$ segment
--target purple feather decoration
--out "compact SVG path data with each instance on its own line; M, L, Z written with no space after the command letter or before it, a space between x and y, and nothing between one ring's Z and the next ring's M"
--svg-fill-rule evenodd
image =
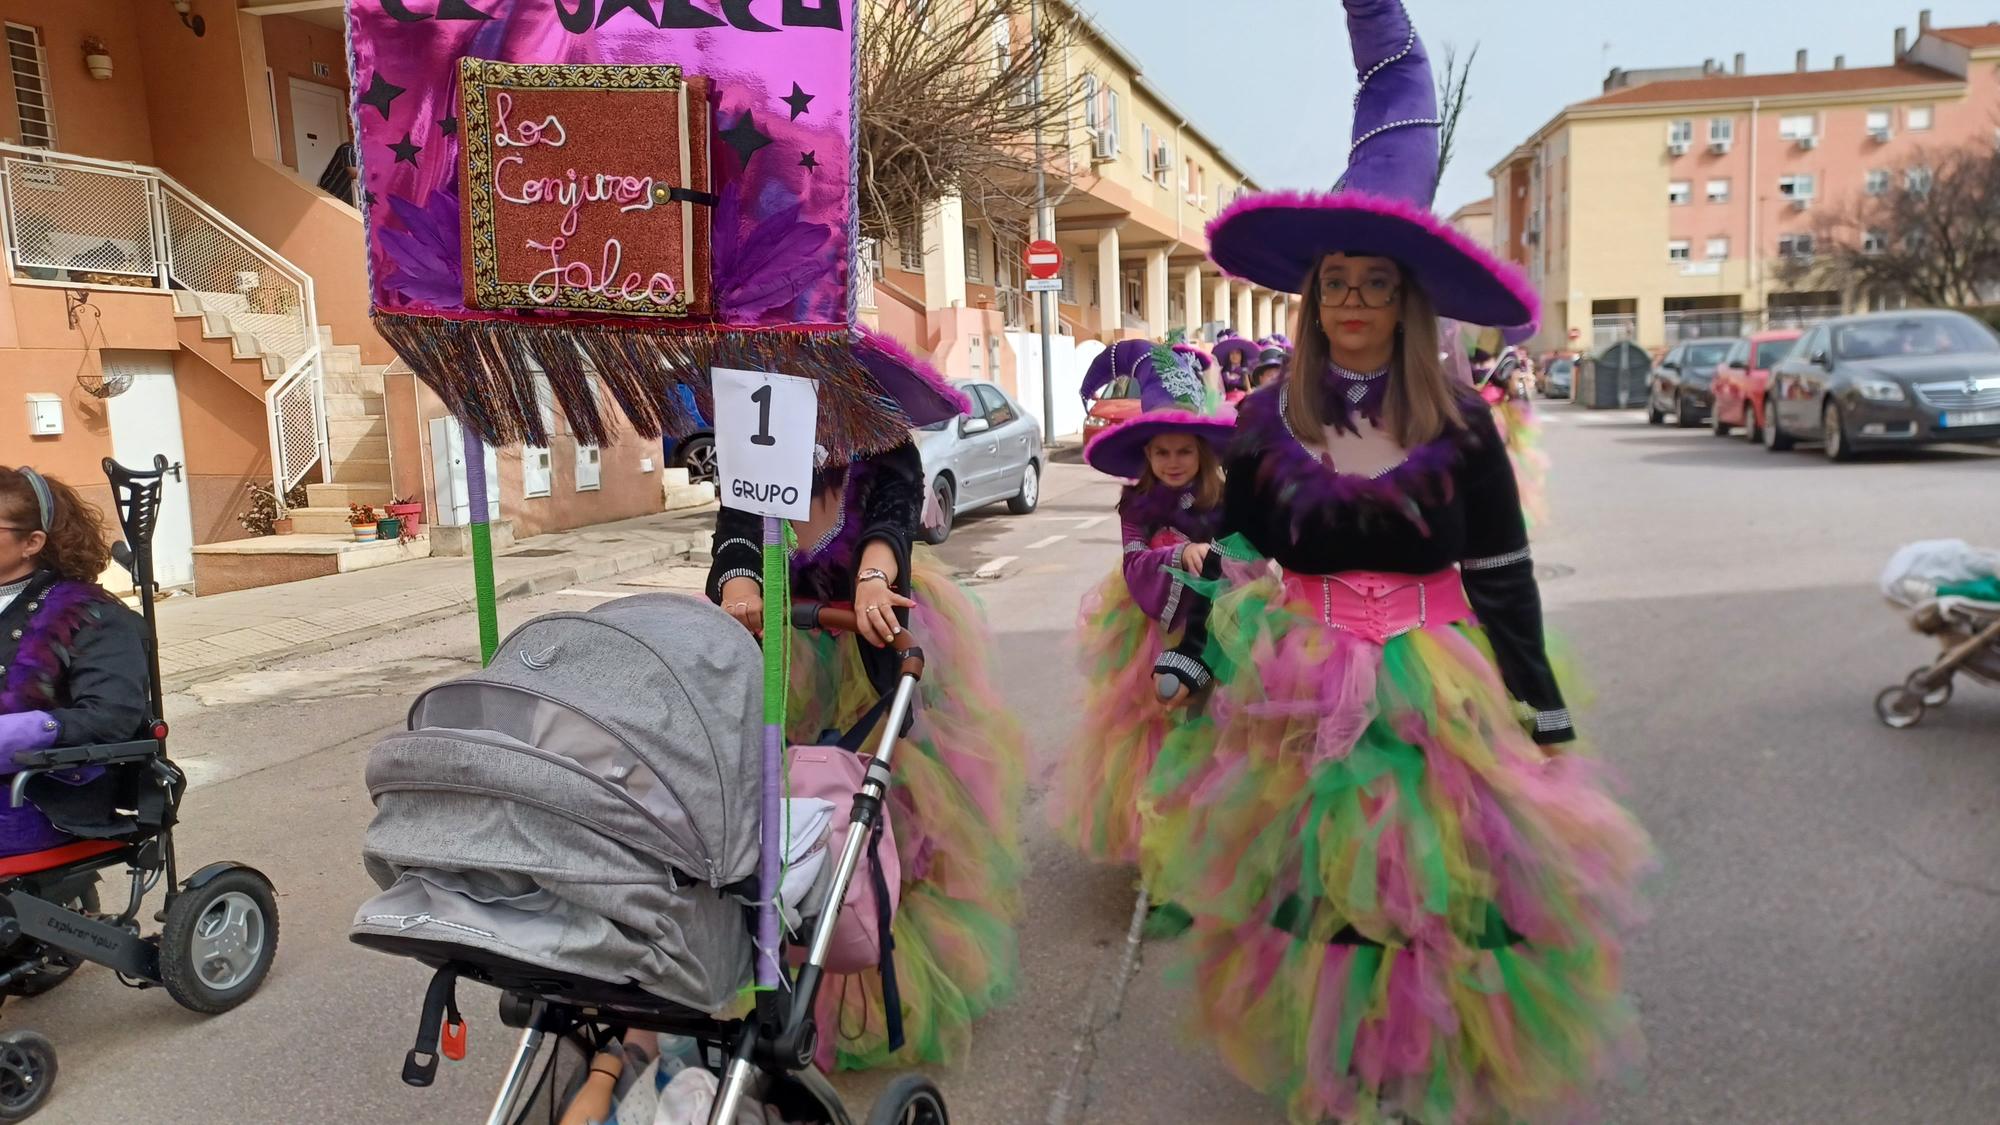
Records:
M1163 529L1173 529L1197 543L1214 541L1220 530L1222 513L1219 505L1204 509L1182 505L1191 490L1170 488L1160 484L1143 492L1135 485L1128 485L1122 491L1118 506L1119 515L1142 528L1149 537Z
M413 303L422 302L449 309L463 308L460 233L460 204L455 191L434 190L422 207L400 196L391 195L388 200L393 216L403 226L401 230L386 225L380 229L380 243L394 272L387 285Z
M773 310L789 306L824 273L827 264L819 254L836 233L830 226L799 221L804 204L795 202L780 208L752 224L745 224L739 190L724 191L714 216L714 291L720 313L731 321L754 320Z
M47 709L61 705L55 686L61 680L63 656L83 629L94 620L92 610L111 601L110 596L94 584L64 580L51 586L40 598L42 605L26 626L13 664L7 669L4 690L0 690L0 713Z

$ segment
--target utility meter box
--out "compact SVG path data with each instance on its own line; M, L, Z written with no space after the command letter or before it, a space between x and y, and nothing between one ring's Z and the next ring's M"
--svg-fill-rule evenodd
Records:
M26 396L29 425L29 435L34 436L50 436L61 435L64 431L62 401L59 395L45 393L30 393Z

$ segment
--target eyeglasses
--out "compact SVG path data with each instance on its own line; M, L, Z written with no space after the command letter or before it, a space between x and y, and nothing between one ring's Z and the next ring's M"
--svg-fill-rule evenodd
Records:
M1386 277L1372 275L1357 286L1352 286L1342 277L1325 277L1320 280L1320 303L1323 307L1334 308L1348 305L1350 294L1356 295L1361 307L1377 309L1388 307L1395 301L1400 289L1400 282Z

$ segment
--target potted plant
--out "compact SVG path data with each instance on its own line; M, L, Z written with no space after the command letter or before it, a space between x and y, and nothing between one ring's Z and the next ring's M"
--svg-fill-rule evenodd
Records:
M86 66L92 77L98 80L109 80L113 73L113 63L108 47L101 38L91 36L85 38L82 44Z
M239 524L252 535L293 534L293 521L289 515L280 515L280 507L275 489L271 485L253 481L246 487L251 500L249 509L238 515ZM303 484L293 487L285 496L283 508L286 512L308 505L308 492Z
M351 504L348 520L353 532L354 539L358 542L372 542L378 540L378 531L379 517L372 505L362 504Z
M413 497L394 498L387 508L389 515L399 518L402 538L408 539L416 537L421 532L424 507L422 502Z
M382 515L378 520L376 530L376 538L381 541L400 540L402 536L402 524L399 518L388 515Z

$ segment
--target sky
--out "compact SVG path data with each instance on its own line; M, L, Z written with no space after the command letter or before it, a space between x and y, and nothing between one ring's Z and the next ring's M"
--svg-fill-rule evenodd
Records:
M1487 170L1568 104L1598 95L1609 69L1693 65L1713 56L1725 64L1744 51L1747 73L1790 71L1798 49L1808 49L1812 69L1827 68L1842 53L1850 67L1889 65L1895 27L1906 26L1915 39L1920 0L1672 0L1406 0L1417 28L1439 69L1446 48L1478 49L1457 141L1435 203L1442 214L1492 193ZM1345 164L1355 80L1342 9L1337 0L1076 0L1142 64L1146 79L1265 188L1329 188ZM1934 27L1977 25L2000 19L2000 5L1990 0L1930 0Z

